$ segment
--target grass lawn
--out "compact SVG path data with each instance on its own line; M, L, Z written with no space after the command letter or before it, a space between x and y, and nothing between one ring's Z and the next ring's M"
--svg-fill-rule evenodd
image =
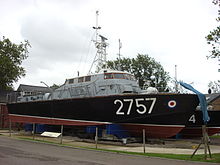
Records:
M184 160L191 161L207 162L216 163L220 163L220 153L214 154L212 154L212 158L210 159L208 154L207 156L207 160L204 159L204 155L202 154L194 155L192 159L191 156L192 155L180 154L170 154L152 153L147 153L131 152L121 151L115 150L101 149L97 149L89 147L84 147L74 146L70 144L60 144L56 142L47 141L39 140L34 140L31 138L23 138L19 137L18 139L34 141L38 141L39 142L52 144L65 146L72 147L88 149L95 150L111 152L124 154L139 155L152 157L156 157L172 159Z
M220 138L220 135L214 135L212 136L210 137L212 138Z

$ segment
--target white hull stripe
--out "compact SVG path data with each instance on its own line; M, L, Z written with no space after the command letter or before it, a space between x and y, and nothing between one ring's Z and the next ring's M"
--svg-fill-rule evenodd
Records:
M77 122L92 123L90 122L94 123L107 124L112 124L109 122L105 122L95 121L81 120L74 120L70 119L56 118L45 117L37 116L24 115L12 114L8 114L11 116L22 117L37 118L43 119L54 120L66 121L69 122L67 121L73 122Z

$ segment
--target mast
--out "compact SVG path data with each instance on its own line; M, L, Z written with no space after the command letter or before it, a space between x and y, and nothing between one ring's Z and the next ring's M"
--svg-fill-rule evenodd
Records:
M96 26L92 28L95 29L95 35L96 33L95 40L93 40L94 43L97 50L96 55L90 68L89 73L91 73L91 70L94 64L96 63L96 71L99 72L102 68L106 69L107 68L106 59L107 54L106 49L108 45L109 44L105 41L108 40L108 39L103 36L99 34L99 30L102 28L98 25L98 21L99 11L96 11Z
M177 65L175 65L175 92L177 93L178 92L178 88L177 75Z
M95 40L97 43L98 37L98 30L102 28L99 26L98 25L98 21L99 11L97 9L96 14L96 26L92 28L96 30L96 35Z
M121 52L122 44L120 39L118 40L119 42L119 54L118 52L119 63L117 67L118 70L121 70Z
M122 44L120 38L119 40L119 52L118 57L119 55L119 62L121 58L121 54L120 51L122 47Z

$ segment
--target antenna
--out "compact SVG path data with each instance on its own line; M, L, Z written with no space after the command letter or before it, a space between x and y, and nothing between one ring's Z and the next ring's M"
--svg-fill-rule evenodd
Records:
M93 25L93 29L97 30L96 31L96 41L97 43L98 35L98 30L102 28L99 26L98 25L98 21L99 11L97 9L96 14L96 26L94 27Z
M119 59L118 70L121 70L121 54L120 49L121 51L122 45L120 38L118 41L119 41L119 50L118 57Z
M175 92L177 93L178 92L178 88L177 75L177 65L175 65Z
M104 67L106 70L107 66L106 58L107 52L106 54L106 49L108 45L107 41L106 43L107 38L101 35L99 35L98 30L102 28L99 26L98 25L98 21L99 11L96 11L96 26L92 28L96 30L96 35L95 40L92 41L95 43L95 46L97 50L96 55L90 68L89 73L91 73L91 70L95 62L96 64L97 62L97 71L99 71ZM100 37L100 39L97 38Z
M119 59L120 61L121 57L120 51L122 47L122 44L120 38L119 41L119 52L118 57L119 55Z

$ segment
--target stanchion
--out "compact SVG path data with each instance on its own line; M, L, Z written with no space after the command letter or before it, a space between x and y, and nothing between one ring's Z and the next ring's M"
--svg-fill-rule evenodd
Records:
M35 138L35 123L33 123L33 141Z
M11 120L9 120L9 135L11 138L12 134L11 131L12 133L11 126Z
M60 144L62 144L63 136L63 125L61 125L61 131L60 140Z
M204 139L204 149L205 161L207 158L207 151L209 152L209 156L211 159L211 153L210 148L208 142L209 144L209 139L207 131L207 129L206 125L203 125L202 127L202 131Z
M96 127L96 131L95 138L96 149L97 149L98 141L98 127Z
M145 129L143 129L143 151L145 154L145 143L146 145L145 136Z

